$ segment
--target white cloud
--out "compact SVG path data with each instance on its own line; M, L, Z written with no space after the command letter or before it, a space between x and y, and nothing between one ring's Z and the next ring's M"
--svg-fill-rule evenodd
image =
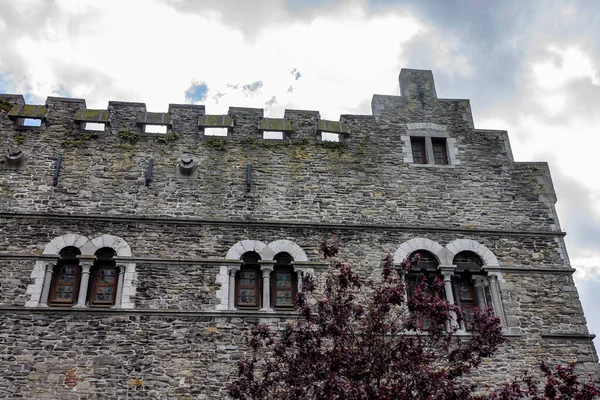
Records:
M108 100L143 101L154 111L166 110L168 103L181 103L185 101L184 93L192 80L207 82L212 91L206 102L208 112L225 112L229 106L261 106L275 95L279 101L272 112L277 114L290 107L316 109L333 118L371 97L374 91L398 93L396 78L399 71L402 43L421 29L415 19L409 15L400 16L392 13L372 16L358 6L315 18L291 23L273 23L263 28L251 43L247 42L241 32L224 25L217 12L209 12L205 15L180 13L166 3L145 0L118 2L118 12L114 12L117 2L111 1L96 4L93 10L85 10L82 2L63 1L59 3L62 15L39 27L43 35L35 40L29 36L15 37L17 57L26 60L27 70L20 72L21 84L16 89L21 92L28 92L41 103L49 95L57 95L61 88L68 89L71 96L85 98L89 106L105 107ZM228 84L248 84L261 80L265 83L258 96L250 99L240 91L229 88ZM73 18L81 18L85 13L86 29L75 35L69 35L69 26ZM297 81L288 73L295 68L302 72L302 79ZM223 94L218 103L212 98L215 93ZM78 76L73 74L74 69L84 71ZM293 82L295 91L287 92ZM94 80L96 75L107 79Z
M589 78L596 86L600 82L597 69L593 67L593 63L589 55L576 46L562 48L552 45L548 47L547 56L544 60L537 61L532 64L532 68L535 78L535 82L540 88L547 89L558 89L571 81L576 79Z

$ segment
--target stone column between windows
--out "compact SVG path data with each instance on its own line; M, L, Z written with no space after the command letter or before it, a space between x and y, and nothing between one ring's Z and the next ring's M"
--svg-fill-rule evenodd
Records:
M52 277L54 273L54 269L57 265L53 263L47 263L44 268L45 272L43 284L39 302L39 306L48 307L48 300L50 289L52 282Z
M121 307L124 281L124 277L126 270L126 265L121 264L117 265L119 272L117 287L117 291L115 301L115 307Z
M271 304L270 293L271 295L271 275L274 269L276 261L272 260L262 260L258 262L260 269L262 277L263 282L262 287L262 304L261 311L272 311Z
M93 263L89 262L80 262L81 270L81 277L77 305L76 303L75 307L82 308L86 307L86 301L88 290L90 274L91 266L92 268Z
M273 266L261 266L261 272L263 281L262 292L262 306L261 311L271 311L270 302L271 273L273 272Z
M424 138L425 140L425 146L427 163L430 164L435 164L434 152L433 150L432 139L429 135Z
M480 276L474 276L473 279L475 295L477 300L477 304L480 309L483 309L486 304L483 285L484 285L484 277Z
M446 297L447 302L451 305L455 304L454 300L452 284L452 276L454 275L454 271L456 267L455 265L439 265L439 269L443 277ZM451 321L450 323L452 327L458 326L457 317L456 312L451 312Z
M499 280L501 279L501 273L497 272L488 272L489 279L490 283L490 292L492 299L494 309L494 313L500 320L502 325L506 330L507 326L506 316L505 316L501 297L500 292Z
M306 271L305 269L295 268L294 267L294 271L296 275L297 283L297 293L300 293L302 290L302 282L304 275Z
M228 310L236 310L235 305L235 279L236 275L240 270L239 264L234 266L228 266L229 283L228 302Z

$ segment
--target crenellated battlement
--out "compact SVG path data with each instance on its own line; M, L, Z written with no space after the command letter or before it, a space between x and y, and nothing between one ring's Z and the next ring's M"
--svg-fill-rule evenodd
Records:
M553 189L546 184L547 166L539 163L530 165L514 163L506 132L474 129L468 100L441 99L437 97L432 71L402 70L399 77L401 96L373 95L373 115L341 115L339 120L323 120L319 111L286 109L282 117L266 116L262 108L230 107L226 114L209 114L204 105L170 104L166 110L148 110L145 103L110 101L106 108L88 109L84 99L48 97L44 104L26 104L22 95L0 95L0 196L4 196L0 211L20 210L22 201L31 202L30 210L58 210L70 212L163 215L196 215L213 218L237 218L299 220L356 223L420 220L432 225L440 224L434 214L410 210L444 209L449 192L456 197L443 223L460 227L466 223L492 227L515 222L527 227L547 226L547 218L559 230L553 204ZM497 213L501 202L515 199L517 206L504 212L514 214L511 219ZM542 199L548 210L540 213L538 198ZM5 189L16 185L22 187L23 193ZM473 201L478 201L478 209L469 209Z
M203 134L206 128L227 128L229 137L235 138L240 132L243 137L248 134L247 130L254 129L257 135L265 131L273 131L284 132L284 139L293 139L295 131L302 131L300 137L305 138L311 130L315 139L322 139L321 132L327 132L339 135L339 140L346 140L352 137L352 121L374 116L381 125L389 122L400 123L427 123L436 118L436 114L446 114L446 121L460 125L461 121L473 128L470 106L468 100L458 100L438 99L431 71L402 69L399 79L401 96L374 95L372 102L372 115L342 115L338 121L322 120L318 111L286 109L282 118L265 117L263 108L230 107L226 115L216 115L206 114L205 105L177 104L169 104L168 111L158 112L149 112L145 103L133 102L110 101L106 109L87 109L85 100L59 97L48 97L44 104L25 104L23 95L1 94L0 99L0 120L8 118L16 129L31 129L32 124L37 128L43 129L50 126L62 126L68 129L84 129L87 123L103 124L108 135L123 129L143 133L149 125L164 127L164 133L173 132L180 134ZM3 120L2 129L10 128L10 124ZM453 120L452 115L460 117Z

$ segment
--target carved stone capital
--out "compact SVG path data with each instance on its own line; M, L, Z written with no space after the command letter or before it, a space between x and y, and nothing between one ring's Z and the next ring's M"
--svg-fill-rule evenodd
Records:
M271 267L262 267L261 269L261 273L263 278L268 278L273 271L273 268Z

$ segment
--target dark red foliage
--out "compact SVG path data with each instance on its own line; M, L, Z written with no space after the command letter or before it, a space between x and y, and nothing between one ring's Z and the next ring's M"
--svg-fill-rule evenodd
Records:
M499 321L489 310L477 310L469 334L457 335L456 315L460 319L460 310L446 301L441 280L437 279L430 283L422 276L409 299L404 281L400 279L390 254L383 261L382 284L370 291L364 290L362 281L350 266L337 259L339 244L336 238L323 243L320 248L324 256L331 259L333 273L326 280L322 299L315 299L316 286L311 275L303 277L303 288L295 301L301 318L283 330L273 331L264 325L256 327L248 341L253 356L239 362L237 378L231 386L230 395L236 399L402 399L506 400L528 398L536 400L571 399L586 400L598 395L598 388L590 383L581 384L573 371L573 366L550 368L544 364L541 368L547 379L543 390L526 371L516 382L508 383L496 391L474 396L475 386L460 378L477 368L485 357L493 355L504 341ZM406 272L418 259L403 262L401 268ZM419 321L429 320L427 331L419 330Z

